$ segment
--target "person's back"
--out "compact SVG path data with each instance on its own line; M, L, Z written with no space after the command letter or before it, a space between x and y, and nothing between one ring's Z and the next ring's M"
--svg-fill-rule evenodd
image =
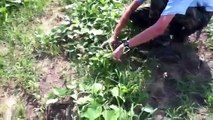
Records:
M170 24L170 25L169 29L170 33L166 33L173 35L174 41L178 41L181 42L185 40L187 36L188 36L198 30L200 30L207 25L210 20L212 13L207 11L213 11L212 7L210 6L213 6L213 0L190 0L188 1L192 1L189 8L188 7L186 13L184 13L184 8L181 7L173 9L167 8L169 3L168 4L168 0L151 0L149 11L147 14L147 7L145 10L144 8L140 9L131 15L130 19L133 21L133 24L142 28L148 27L152 25L159 19L161 15L166 15L171 12L176 11L181 11L180 14L176 14L176 15ZM187 1L185 0L169 0L175 2L176 1ZM144 23L144 19L147 19L148 23Z
M160 36L167 34L172 35L172 40L181 42L185 40L190 34L205 27L210 20L213 12L213 0L156 0L151 0L151 8L145 8L144 13L139 11L133 12L145 1L141 0L134 0L125 11L118 22L114 31L110 39L103 43L102 46L106 43L110 43L112 44L116 42L118 37L122 30L127 24L129 18L135 23L140 25L140 27L145 27L142 32L131 38L120 45L114 50L113 55L114 59L119 60L123 53L125 47L129 48L133 47L149 42L154 39Z

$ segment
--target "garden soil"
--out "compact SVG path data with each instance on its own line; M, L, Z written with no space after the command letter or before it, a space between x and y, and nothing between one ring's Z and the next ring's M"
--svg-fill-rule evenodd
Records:
M180 103L181 99L180 100L183 91L177 90L177 85L181 83L180 79L190 79L190 81L182 81L191 84L187 87L193 87L194 84L196 88L200 86L197 85L204 85L210 82L211 78L211 70L213 67L213 56L211 50L207 47L206 42L208 38L208 33L202 32L198 41L196 35L190 36L191 41L198 43L198 48L196 49L193 48L190 43L185 45L173 44L171 48L174 52L169 54L164 52L165 48L158 48L153 50L153 55L158 58L159 61L157 66L153 69L152 73L153 75L150 84L149 89L150 97L148 103L154 107L159 107L163 109L174 105ZM59 87L66 87L66 81L64 78L66 75L69 79L73 79L77 76L75 71L70 67L70 63L62 57L51 58L45 57L47 58L38 59L36 67L40 76L40 93L41 97L45 97L51 90L52 88ZM40 107L38 101L31 95L26 94L23 90L19 95L15 96L9 94L2 86L0 89L0 93L5 93L0 95L0 119L6 116L12 118L13 108L10 107L19 102L16 100L23 96L25 102L27 106L26 116L28 120L38 120L39 116L41 115L38 109ZM51 29L63 23L65 16L63 12L63 8L60 7L60 5L53 3L46 11L42 17L35 20L39 23L46 34L50 33ZM48 105L45 110L45 118L49 120L57 119L58 120L62 120L66 119L71 120L71 110L74 106L71 98L64 98L53 104ZM203 98L198 91L192 91L188 97L193 101L199 104L204 104ZM162 112L158 112L161 114L156 114L156 119L162 119L164 114ZM1 108L4 108L5 105L7 107L9 112L5 113L1 112ZM195 117L201 119L203 119L202 113L198 113ZM18 86L10 86L6 89L13 90ZM12 101L9 105L6 101ZM157 50L158 54L155 53Z

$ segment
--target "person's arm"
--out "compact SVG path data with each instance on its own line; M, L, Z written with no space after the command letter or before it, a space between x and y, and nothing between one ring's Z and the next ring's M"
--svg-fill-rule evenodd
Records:
M132 47L136 46L143 43L147 42L156 37L163 34L166 29L176 14L180 14L185 15L186 12L189 6L192 4L193 0L169 0L166 7L161 14L161 16L157 22L153 25L141 33L129 40L129 46Z
M176 15L169 15L165 16L161 16L157 22L153 25L139 34L134 37L128 41L129 43L129 47L134 47L147 42L163 34L174 17Z
M140 45L140 44L145 43L160 35L162 35L167 28L170 23L171 22L175 15L168 15L164 16L161 16L157 22L155 24L148 28L144 31L132 38L128 41L129 45L129 47L134 47ZM124 44L121 44L113 53L113 57L115 58L113 59L120 60L120 58L123 53L124 47L125 47Z
M164 33L164 32L176 14L180 14L185 15L186 11L193 1L194 0L169 0L166 7L162 13L161 12L161 16L157 22L153 25L144 31L139 34L128 41L129 43L129 47L133 47L149 41L154 38ZM122 44L114 50L113 55L114 59L119 60L123 53L124 45L125 44Z
M118 37L122 30L127 24L129 20L130 15L142 4L137 0L133 0L133 1L124 12L115 28L113 33L112 35L113 39L117 40L115 39Z

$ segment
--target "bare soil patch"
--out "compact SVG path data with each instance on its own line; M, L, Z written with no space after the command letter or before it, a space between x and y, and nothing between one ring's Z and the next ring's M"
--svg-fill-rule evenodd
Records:
M40 74L40 84L39 82L40 93L41 97L45 97L50 93L53 88L57 88L66 87L66 82L72 80L74 80L76 76L76 72L72 69L69 62L62 57L58 57L52 58L47 56L45 57L37 60L36 69L38 70L38 74ZM47 8L42 16L36 19L36 22L41 25L40 26L41 30L42 30L46 33L44 34L48 34L52 31L51 30L63 24L67 24L67 16L65 16L64 9L60 1L53 1ZM70 107L71 102L69 98L63 98L56 103L49 105L45 108L45 112L44 117L49 120L56 119L65 119L67 115L67 111ZM28 111L32 111L30 109L34 109L32 105Z
M213 58L213 54L212 50L208 47L207 43L209 39L209 33L205 32L201 32L200 37L198 37L194 34L190 36L190 42L184 43L186 44L181 44L173 43L170 47L166 48L155 48L154 53L158 60L157 67L152 70L152 76L148 91L150 94L150 98L148 102L151 106L163 109L165 109L176 106L181 105L181 101L187 98L189 102L194 103L194 107L198 107L197 109L198 111L193 115L194 119L199 119L197 120L205 119L210 111L207 108L201 107L206 105L205 100L205 95L209 92L210 88L210 84L212 81L212 75L213 63L212 65ZM192 44L196 43L197 47ZM160 117L164 117L163 113ZM186 95L184 98L183 95Z
M58 1L52 1L52 3L48 5L43 15L35 20L36 22L40 24L40 28L46 33L44 34L49 34L53 28L57 27L62 24L65 24L66 23L66 19L67 19L69 18L65 15L64 11L64 7L62 7L61 3Z
M61 57L57 57L51 59L47 58L38 61L37 67L41 76L40 83L40 95L43 97L47 96L51 91L53 88L57 88L66 87L66 83L68 79L69 81L73 80L76 80L76 72L71 68L70 63L63 58ZM62 98L55 103L49 104L45 110L45 118L49 120L57 119L62 120L71 117L71 113L67 112L70 111L73 106L74 105L70 105L73 103L71 98L69 97L65 98Z
M29 94L21 88L16 85L13 86L9 85L5 87L0 87L0 93L2 93L0 97L0 115L0 119L11 118L11 119L15 117L14 108L15 104L19 104L16 100L21 99L26 108L26 112L25 116L27 120L36 120L40 119L45 118L49 120L57 118L61 116L66 116L66 109L71 107L70 106L71 101L67 98L65 98L56 103L49 106L48 106L44 116L43 114L42 116L40 109L41 105L39 101L33 95ZM38 60L36 66L35 64L35 68L38 70L38 74L40 74L40 81L39 85L40 89L40 93L41 97L47 96L49 92L54 88L66 87L66 81L68 80L72 80L76 77L76 73L71 67L69 62L62 57L48 58L47 56L46 58L40 59ZM41 30L45 32L45 34L49 34L53 28L60 26L62 24L66 24L66 20L67 18L64 13L63 10L64 9L61 4L60 1L52 1L52 3L48 5L45 11L41 17L37 18L32 22L34 22L38 25L40 25ZM0 43L1 48L3 48L1 52L0 51L0 55L3 55L7 53L8 49L8 48L5 47L4 43ZM12 93L17 93L17 95L11 94ZM5 106L8 110L5 111ZM65 110L65 112L61 111ZM18 88L19 90L16 89ZM60 117L63 118L65 117Z
M196 34L196 33L191 35L190 37L190 41L191 41L197 44L198 46L197 45L198 54L202 60L205 60L207 62L211 62L213 59L213 55L212 51L208 46L207 44L209 40L210 36L210 34L208 32L202 31L198 37ZM213 65L212 63L211 67L213 67L212 65Z
M199 36L198 36L195 34L191 35L190 37L190 41L191 41L197 44L197 54L199 55L200 59L206 62L207 62L207 63L212 70L211 71L213 75L213 53L212 49L209 48L208 44L207 44L210 39L211 35L210 37L210 33L209 33L204 30L202 31L201 32Z
M71 68L70 63L63 58L61 57L51 59L47 58L38 61L37 67L41 76L40 85L40 94L43 96L47 95L49 91L53 88L58 87L66 87L66 80L74 80L76 76L76 72Z
M13 88L12 84L10 87L0 86L0 94L1 92L0 97L0 120L6 119L10 119L14 118L14 113L15 113L14 109L15 109L14 105L16 104L17 100L16 96L17 98L17 96L10 94L12 93L10 92L15 90L10 88Z

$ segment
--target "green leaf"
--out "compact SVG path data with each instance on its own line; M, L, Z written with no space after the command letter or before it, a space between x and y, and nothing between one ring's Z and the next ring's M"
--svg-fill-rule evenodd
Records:
M75 100L77 100L78 96L78 94L76 93L72 94L71 97Z
M65 88L54 88L52 91L54 95L59 96L59 97L66 96L68 92L69 91Z
M87 96L79 98L76 102L77 104L82 105L87 103L93 100L90 96Z
M114 116L118 116L118 118L122 120L127 119L128 115L127 111L120 107L114 105L110 105L110 108L114 110L113 111L117 114Z
M102 114L105 120L117 120L119 116L118 113L113 110L105 110L105 112L104 110Z
M15 3L22 3L22 0L8 0L8 2Z
M118 97L119 95L119 88L118 87L114 87L111 91L111 93L114 97Z
M109 107L114 110L118 110L119 109L118 106L114 105L110 105Z
M89 59L92 61L99 61L99 58L97 57L93 57Z
M155 112L157 110L155 109L154 109L150 106L144 106L146 107L142 108L143 111L151 114Z
M88 108L87 109L82 115L82 117L86 118L90 120L94 120L101 116L102 110L102 106L97 106L99 107L93 108L92 106Z
M104 86L100 83L95 83L92 88L93 93L98 93L100 91L104 90Z
M103 30L99 30L93 29L89 32L95 35L102 35L103 34Z
M5 13L7 11L6 7L1 7L0 9L0 13Z

